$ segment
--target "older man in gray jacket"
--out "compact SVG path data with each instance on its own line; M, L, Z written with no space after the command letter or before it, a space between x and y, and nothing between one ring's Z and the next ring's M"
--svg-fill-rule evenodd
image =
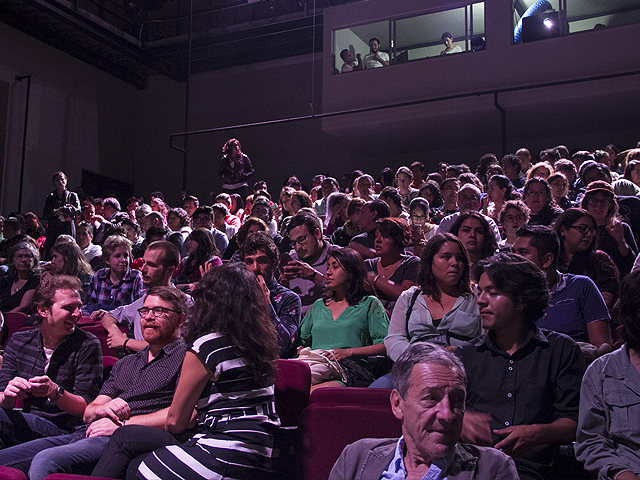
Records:
M401 421L403 436L399 439L364 439L347 446L332 469L329 480L361 480L425 478L453 480L513 480L519 478L513 460L497 449L457 443L462 430L466 392L466 376L463 365L456 356L440 347L432 344L418 342L410 346L394 364L393 373L394 389L390 397L393 414Z

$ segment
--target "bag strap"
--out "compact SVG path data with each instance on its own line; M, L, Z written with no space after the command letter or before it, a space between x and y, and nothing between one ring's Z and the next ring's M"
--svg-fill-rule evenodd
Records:
M408 326L408 325L412 310L418 297L421 293L421 289L419 286L414 292L412 296L410 301L409 306L406 312L406 327L407 335L409 331Z

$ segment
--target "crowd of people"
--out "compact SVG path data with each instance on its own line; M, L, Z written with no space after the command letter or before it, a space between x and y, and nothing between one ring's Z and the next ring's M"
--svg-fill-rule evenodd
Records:
M0 312L26 312L34 329L14 334L7 343L0 375L0 465L16 467L38 480L53 472L88 473L109 478L195 478L268 478L274 433L280 423L273 403L275 358L295 358L310 365L313 390L329 387L393 388L392 411L402 420L405 436L397 442L396 458L416 462L416 436L453 431L445 447L421 456L427 467L450 468L457 440L480 447L494 447L515 460L500 457L501 464L524 479L551 478L558 445L576 442L576 457L601 478L638 479L640 474L640 431L633 413L640 404L640 312L636 295L640 280L637 238L640 232L640 148L626 150L610 144L603 151L570 153L564 145L547 149L534 157L525 147L500 159L491 153L481 157L474 174L468 165L441 163L429 174L422 163L383 169L377 177L358 170L336 178L318 173L307 188L293 175L275 192L263 181L251 182L253 166L236 138L225 143L220 170L224 188L211 205L202 205L196 196L184 194L178 207L171 207L159 190L148 198L105 199L69 192L64 172L53 174L54 191L45 200L43 223L31 212L1 217ZM428 423L404 426L413 379L412 367L427 384L440 366L456 373L447 381L458 400L440 394L425 396L437 411ZM103 383L99 341L75 326L82 315L105 328L108 345L122 357ZM407 474L394 458L386 472ZM413 354L437 359L428 368ZM342 457L333 473L347 471Z

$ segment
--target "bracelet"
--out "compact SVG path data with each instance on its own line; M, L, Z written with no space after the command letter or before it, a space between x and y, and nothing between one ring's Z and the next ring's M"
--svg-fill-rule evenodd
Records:
M127 348L127 344L130 339L128 336L125 341L124 341L122 346L124 350L125 349Z
M614 477L613 475L613 480L618 480L616 479L620 476L619 475L625 472L629 471L631 470L626 469L625 470L621 470L615 473Z

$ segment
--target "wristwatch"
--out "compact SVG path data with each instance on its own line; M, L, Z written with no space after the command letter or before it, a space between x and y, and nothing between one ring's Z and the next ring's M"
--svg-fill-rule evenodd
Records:
M56 391L56 395L51 401L51 403L54 404L58 401L60 397L62 397L65 393L66 392L64 388L60 385L59 384Z

